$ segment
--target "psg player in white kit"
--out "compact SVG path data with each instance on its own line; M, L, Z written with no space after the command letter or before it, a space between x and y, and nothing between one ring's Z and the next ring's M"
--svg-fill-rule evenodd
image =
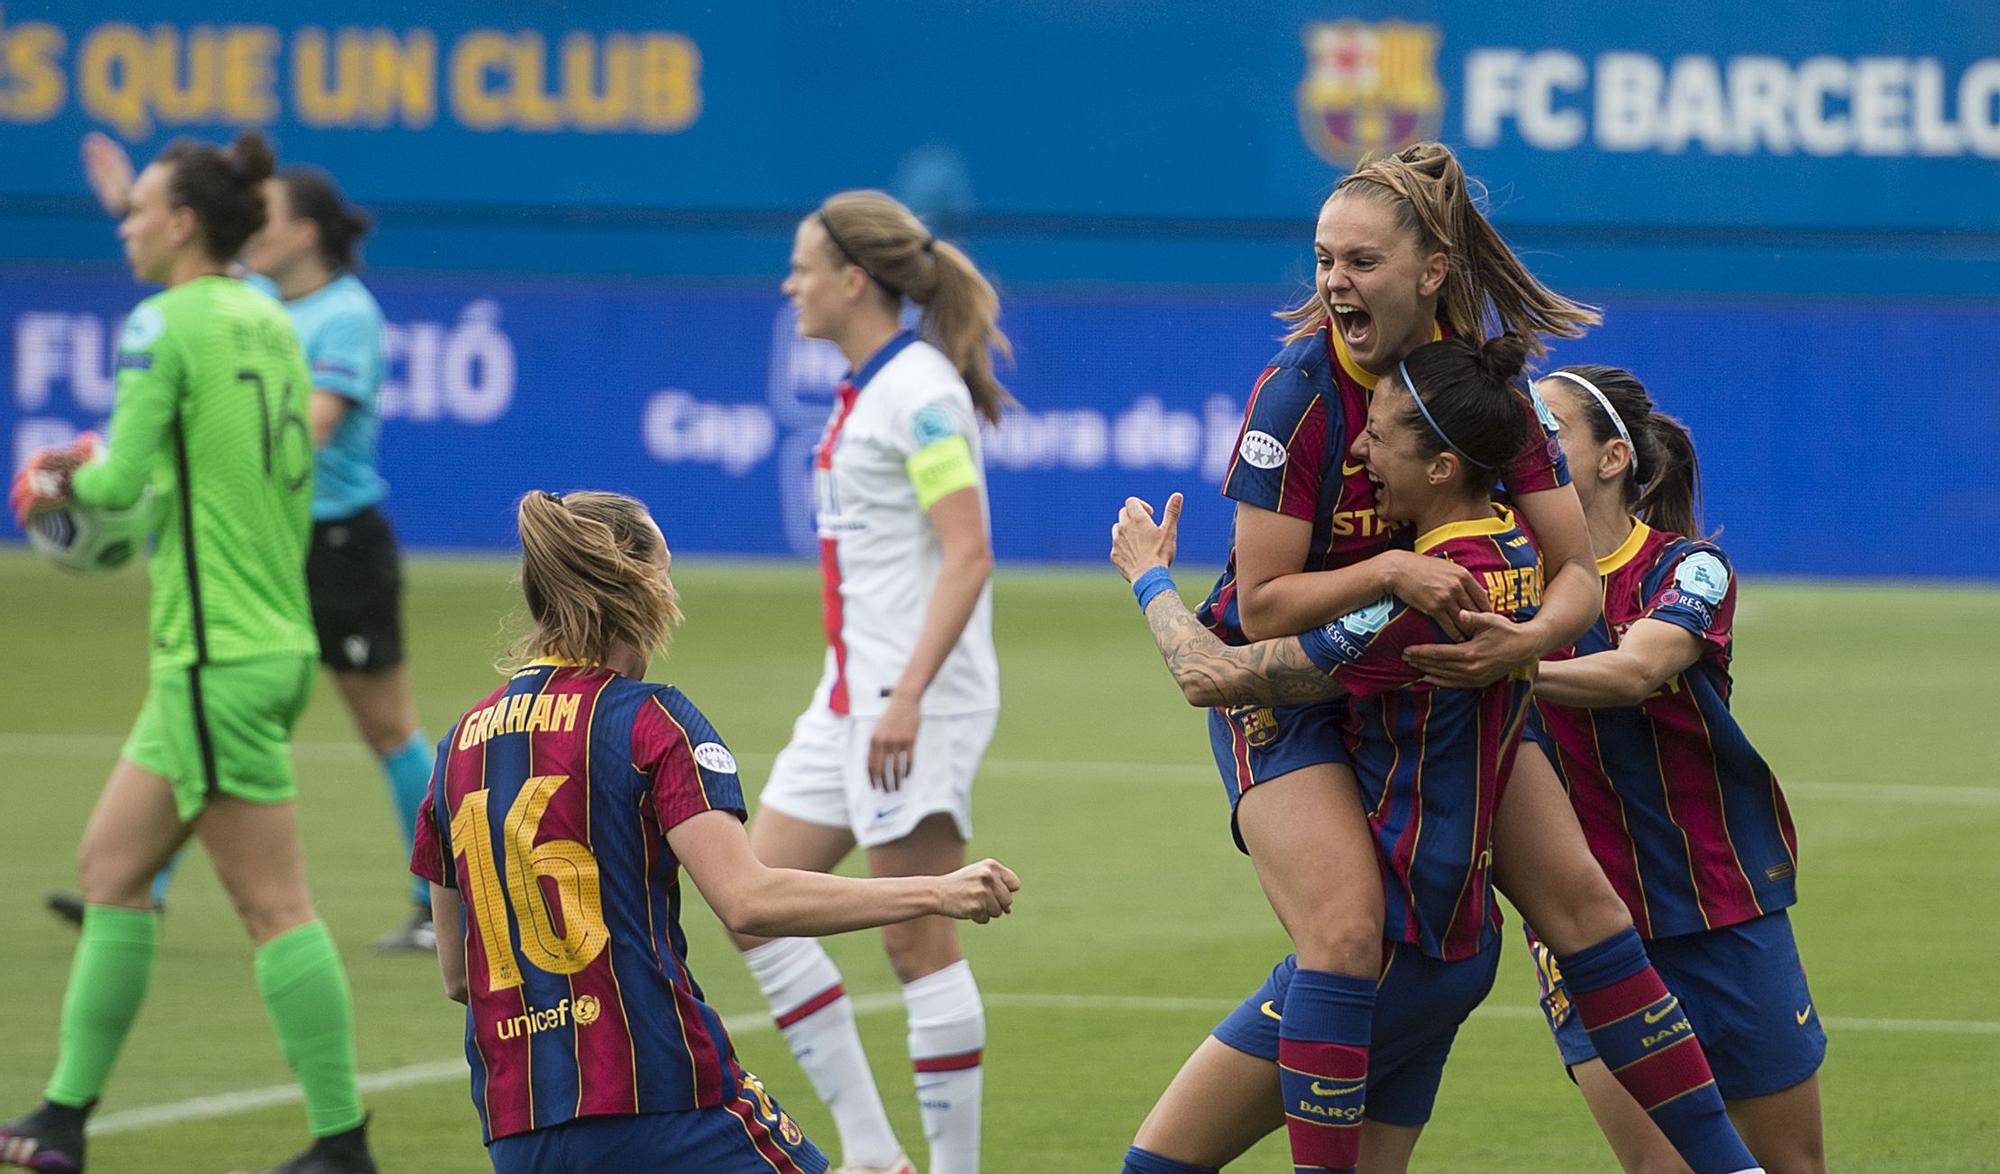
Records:
M800 334L835 342L851 364L813 458L827 645L824 677L775 764L749 831L753 850L766 865L829 872L859 844L874 876L945 875L965 863L972 781L995 726L1000 696L990 614L991 547L978 420L997 421L1009 397L993 376L993 351L1008 352L993 288L960 249L934 238L908 209L882 192L835 194L798 226L784 292L794 305ZM884 945L908 1005L908 1041L932 1174L968 1174L978 1170L984 1023L982 1000L949 919L928 917L884 929ZM837 1123L846 1173L910 1174L914 1169L890 1126L856 1030L853 1007L832 960L813 939L736 938L783 1034ZM901 326L905 297L922 309L918 330Z

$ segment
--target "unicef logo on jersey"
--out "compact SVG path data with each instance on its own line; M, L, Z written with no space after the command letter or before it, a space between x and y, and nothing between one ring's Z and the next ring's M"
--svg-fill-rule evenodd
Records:
M1682 562L1675 572L1675 585L1681 593L1704 601L1711 606L1719 605L1726 593L1729 582L1729 572L1721 560L1714 554L1703 552L1691 556Z
M1288 452L1284 444L1274 436L1265 432L1252 430L1245 433L1239 447L1239 453L1243 460L1257 468L1269 470L1283 466L1288 459Z

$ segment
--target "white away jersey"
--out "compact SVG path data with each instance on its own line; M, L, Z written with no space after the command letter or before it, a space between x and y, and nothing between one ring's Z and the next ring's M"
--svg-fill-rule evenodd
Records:
M906 466L911 455L942 440L963 435L979 467L982 511L987 507L977 414L961 375L940 351L907 331L895 337L842 385L815 455L815 485L828 653L815 701L836 713L870 716L880 713L915 647L940 569L941 546ZM992 642L990 585L982 592L961 636L921 700L923 714L956 714L996 709L999 702L997 657Z

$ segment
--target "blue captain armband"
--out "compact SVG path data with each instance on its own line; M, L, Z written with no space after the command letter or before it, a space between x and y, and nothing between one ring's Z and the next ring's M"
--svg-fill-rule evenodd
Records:
M1162 565L1153 567L1140 574L1132 583L1132 589L1142 613L1146 611L1153 599L1163 592L1177 589L1168 567Z

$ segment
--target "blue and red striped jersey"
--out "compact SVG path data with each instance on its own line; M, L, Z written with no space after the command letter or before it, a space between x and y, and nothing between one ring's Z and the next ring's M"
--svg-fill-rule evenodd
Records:
M1450 640L1431 618L1391 596L1299 637L1306 653L1351 693L1347 742L1378 849L1385 887L1385 939L1416 944L1425 954L1450 961L1474 955L1497 934L1502 921L1490 877L1492 824L1529 710L1531 682L1524 676L1507 678L1483 689L1440 688L1424 682L1401 656L1409 646ZM1518 621L1533 617L1541 602L1543 576L1535 547L1504 509L1493 519L1451 523L1418 537L1416 552L1453 561L1481 579L1496 612Z
M1536 701L1537 717L1593 853L1630 910L1640 934L1654 938L1735 925L1794 903L1798 837L1775 774L1750 743L1730 710L1732 635L1737 583L1725 554L1715 545L1637 524L1620 548L1600 561L1605 613L1565 656L1583 656L1614 649L1633 623L1647 619L1673 624L1699 637L1705 647L1699 660L1638 706L1582 709Z
M736 1094L740 1075L729 1036L690 972L682 927L679 867L663 835L682 821L714 809L744 816L745 805L733 758L703 714L676 689L619 676L607 669L543 661L528 665L456 723L439 747L430 793L421 806L412 863L415 874L459 891L464 901L469 1000L465 1041L473 1094L488 1141L588 1116L667 1112L717 1105Z
M1287 344L1263 371L1250 395L1237 449L1221 485L1224 497L1314 523L1303 571L1318 571L1352 565L1398 545L1407 550L1411 535L1385 524L1376 513L1374 487L1349 450L1366 423L1369 401L1378 379L1355 363L1337 332L1324 321L1315 335ZM1520 453L1501 474L1506 491L1518 495L1559 487L1570 481L1551 417L1530 392L1519 392L1529 434ZM1236 593L1236 553L1233 547L1223 572L1196 616L1226 643L1243 644ZM1451 337L1440 323L1435 338Z

